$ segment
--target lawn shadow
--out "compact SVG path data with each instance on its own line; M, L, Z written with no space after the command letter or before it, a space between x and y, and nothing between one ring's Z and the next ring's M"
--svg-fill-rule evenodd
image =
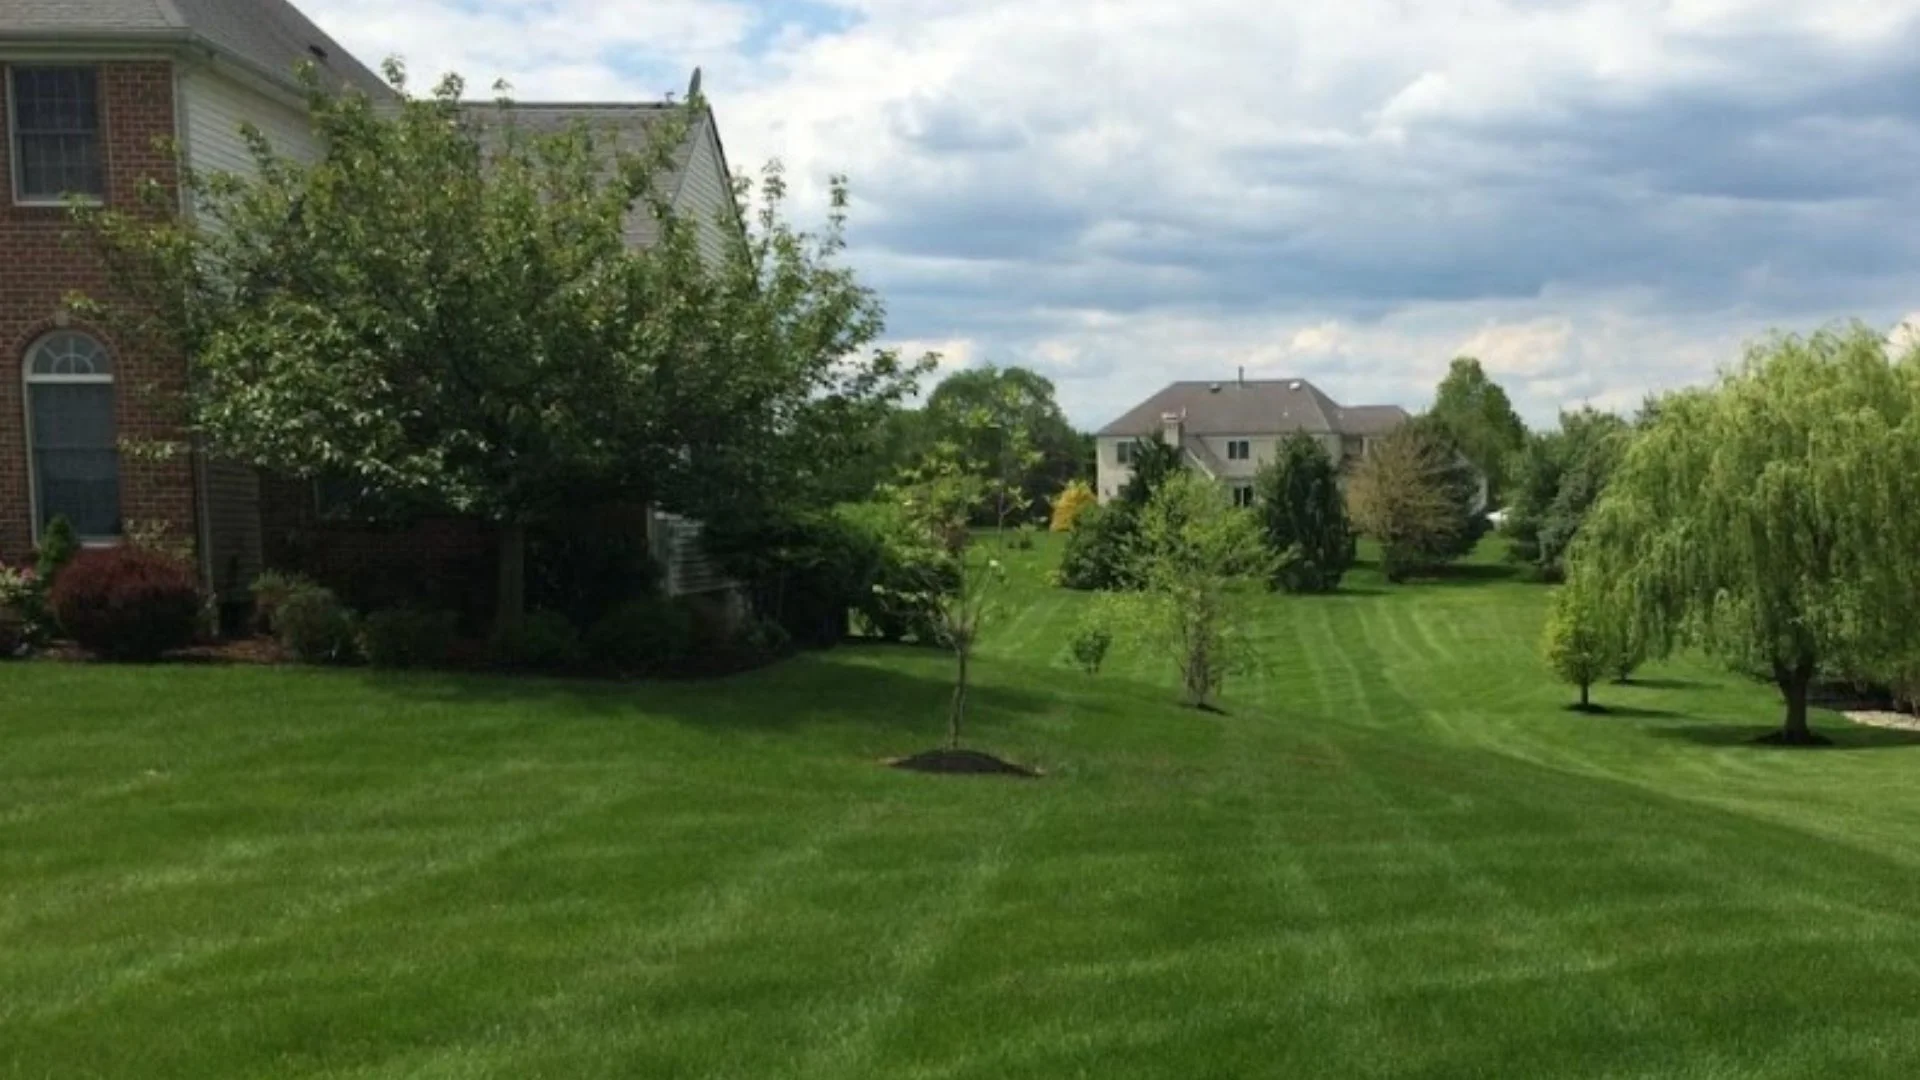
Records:
M1575 704L1565 706L1564 711L1580 715L1603 719L1669 719L1680 718L1682 714L1668 710L1610 704L1602 702L1595 702L1586 706Z
M951 664L914 664L911 669L861 661L877 654L869 648L805 652L773 665L744 673L701 679L593 679L485 673L358 671L352 675L366 686L403 698L456 705L526 705L600 719L647 715L695 725L768 731L797 730L811 725L859 723L882 729L937 733L953 691ZM1010 717L1038 714L1058 705L1057 699L987 678L969 683L969 716L996 725ZM877 647L886 659L942 655L905 647Z
M1780 732L1779 726L1762 727L1737 724L1689 724L1647 728L1649 735L1709 747L1740 747L1760 751L1834 750L1838 751L1887 750L1920 747L1920 732L1852 725L1816 725L1813 730L1815 734L1828 740L1826 744L1813 746L1788 746L1765 741Z
M1410 579L1410 583L1443 586L1469 586L1523 580L1526 569L1518 564L1474 562L1449 564L1427 570Z
M1650 678L1630 677L1629 679L1613 682L1612 685L1628 688L1677 691L1709 689L1711 684L1695 680L1661 677Z

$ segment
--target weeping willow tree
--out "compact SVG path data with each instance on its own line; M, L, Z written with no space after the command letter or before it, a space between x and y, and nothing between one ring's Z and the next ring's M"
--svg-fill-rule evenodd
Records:
M1883 336L1858 323L1803 336L1777 336L1751 346L1743 364L1710 389L1687 390L1662 399L1646 429L1635 439L1573 552L1573 573L1597 584L1607 619L1633 630L1652 656L1691 645L1749 670L1769 672L1785 699L1785 720L1777 741L1793 745L1819 742L1808 726L1808 691L1822 666L1858 670L1920 654L1920 373L1920 350L1890 361Z

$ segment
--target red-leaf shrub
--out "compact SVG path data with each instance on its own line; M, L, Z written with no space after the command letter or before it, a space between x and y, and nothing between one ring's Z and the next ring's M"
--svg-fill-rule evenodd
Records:
M202 602L192 568L174 558L151 550L126 546L82 551L63 569L50 595L50 604L61 629L80 646L108 659L139 661L154 660L166 651L193 643Z

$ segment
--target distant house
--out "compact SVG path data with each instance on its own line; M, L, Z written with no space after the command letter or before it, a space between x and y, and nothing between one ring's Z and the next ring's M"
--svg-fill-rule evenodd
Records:
M1273 457L1281 440L1301 431L1318 439L1343 473L1364 457L1376 441L1410 419L1406 410L1396 405L1341 406L1304 379L1250 380L1243 378L1221 382L1173 382L1097 432L1097 493L1103 502L1115 496L1131 477L1130 459L1136 442L1154 438L1181 449L1188 465L1230 487L1236 505L1253 505L1253 478L1261 465Z
M186 440L157 397L134 388L179 386L191 359L152 354L67 311L67 294L104 286L102 269L85 249L66 242L69 196L135 211L143 181L182 191L171 139L183 161L199 173L245 172L253 166L240 130L251 123L280 151L297 157L318 154L297 70L311 63L331 85L390 98L383 80L283 0L0 0L0 182L9 186L0 208L0 308L0 362L18 373L0 380L0 563L24 560L53 516L65 516L87 543L112 544L131 531L163 533L191 550L207 587L236 601L263 566L322 560L343 575L419 579L452 564L483 558L491 540L478 522L426 522L409 536L375 535L327 519L327 492L194 451L158 460L120 453L124 438ZM665 178L675 211L697 221L702 251L717 256L728 241L731 183L712 114L698 117ZM580 121L611 135L614 148L636 148L670 108L663 101L596 105L521 104L503 115L492 105L474 107L473 116L545 131ZM722 584L698 554L696 526L656 514L649 522L650 541L666 562L668 590L692 592ZM657 224L638 212L628 238L640 246L653 240ZM174 213L193 213L183 195Z

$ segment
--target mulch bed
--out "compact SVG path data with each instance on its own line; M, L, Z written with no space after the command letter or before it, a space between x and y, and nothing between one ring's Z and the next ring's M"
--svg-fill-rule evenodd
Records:
M1039 778L1042 774L1039 770L1009 762L984 752L960 749L935 749L887 761L888 766L904 770L933 773L967 775L1000 775L1024 778Z

